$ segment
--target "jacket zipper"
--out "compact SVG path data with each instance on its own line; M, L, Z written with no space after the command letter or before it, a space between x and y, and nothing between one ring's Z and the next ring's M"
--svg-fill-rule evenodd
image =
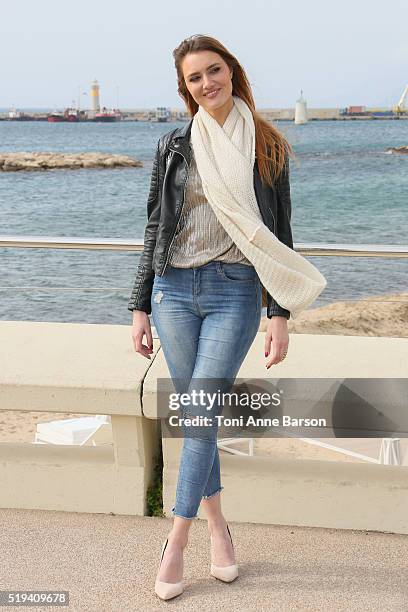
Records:
M273 233L275 236L275 230L276 224L274 215L272 210L268 205L268 208L271 214L273 221Z
M173 235L168 248L167 251L165 263L160 276L164 276L163 275L166 269L170 253L171 247L175 238L177 225L180 219L184 205L185 199L185 192L189 174L189 166L185 157L180 151L175 151L171 149L172 151L181 155L185 161L187 169L186 174L186 178L184 182L183 191L183 199L179 214L174 227L173 231Z

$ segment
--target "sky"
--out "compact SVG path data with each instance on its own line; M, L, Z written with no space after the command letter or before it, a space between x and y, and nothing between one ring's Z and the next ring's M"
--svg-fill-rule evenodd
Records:
M0 33L0 108L65 108L80 99L81 108L90 107L90 84L97 77L101 90L101 104L110 107L133 108L151 108L162 106L186 108L178 93L172 50L186 37L199 33L215 36L237 57L247 73L257 106L261 108L293 108L302 88L309 108L345 107L351 105L364 105L370 107L392 107L397 103L408 80L408 0L379 1L375 0L248 0L165 1L109 0L71 0L57 3L53 0L1 2Z

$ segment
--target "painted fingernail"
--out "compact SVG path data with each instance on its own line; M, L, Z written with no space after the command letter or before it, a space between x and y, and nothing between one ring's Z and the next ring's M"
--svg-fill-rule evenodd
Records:
M269 354L269 352L265 352L265 356L266 358Z

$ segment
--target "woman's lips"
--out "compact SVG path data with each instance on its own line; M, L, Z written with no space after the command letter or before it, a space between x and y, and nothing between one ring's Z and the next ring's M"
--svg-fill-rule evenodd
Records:
M206 93L206 97L213 98L215 98L218 93L220 90L221 89L217 89L213 94L212 92L207 94Z

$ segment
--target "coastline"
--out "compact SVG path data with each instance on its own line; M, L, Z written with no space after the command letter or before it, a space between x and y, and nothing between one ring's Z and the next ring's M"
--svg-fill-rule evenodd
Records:
M394 294L382 294L368 297L363 300L350 301L350 300L340 301L316 308L309 309L300 314L296 320L288 320L288 333L317 334L327 334L352 336L374 336L408 338L408 293L396 293ZM268 319L264 316L261 321L260 331L265 331Z

